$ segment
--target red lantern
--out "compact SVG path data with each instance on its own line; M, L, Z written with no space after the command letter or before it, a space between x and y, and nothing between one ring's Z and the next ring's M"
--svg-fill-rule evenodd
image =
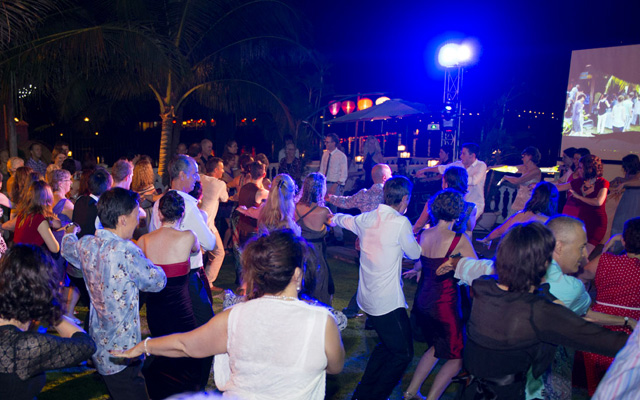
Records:
M353 101L349 100L342 102L341 109L346 113L344 114L349 114L354 111L355 107L355 103Z
M334 101L329 104L329 109L330 113L334 116L338 114L340 110L340 105L342 104L338 101Z
M358 105L358 110L363 110L371 107L373 104L372 100L368 98L363 98L359 100L358 99L357 107Z

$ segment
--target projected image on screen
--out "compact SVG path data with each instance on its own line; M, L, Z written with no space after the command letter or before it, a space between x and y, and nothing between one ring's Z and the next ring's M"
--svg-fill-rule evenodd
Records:
M640 45L581 50L572 52L571 62L564 114L562 148L571 147L585 147L598 150L600 156L605 159L620 159L631 152L636 153L640 150Z

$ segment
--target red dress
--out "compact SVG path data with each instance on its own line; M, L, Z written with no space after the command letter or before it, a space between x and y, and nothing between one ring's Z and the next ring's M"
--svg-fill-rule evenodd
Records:
M415 295L414 306L417 315L417 319L429 345L435 347L435 357L442 359L461 359L464 345L463 326L461 319L461 313L459 289L457 281L453 276L453 271L441 276L436 275L437 268L449 257L461 238L461 234L457 234L450 246L444 258L428 258L421 255L422 271L421 278Z
M594 282L597 291L596 300L592 308L595 311L613 315L624 316L636 319L640 319L640 260L623 255L615 255L608 253L603 253L599 261ZM599 382L612 362L613 358L591 353L584 353L584 357L589 394L592 396ZM622 326L606 326L606 328L615 331L622 331L630 334L631 330Z
M567 191L567 199L563 208L562 214L578 218L579 212L580 211L579 204L580 202L572 194ZM571 174L568 179L567 183L571 184L575 179L573 178L573 174Z
M586 230L588 243L596 246L600 244L606 233L607 227L607 215L605 209L606 200L601 206L595 206L589 205L580 200L576 199L572 195L572 199L577 203L579 210L577 217L584 222ZM597 177L592 189L587 190L583 192L584 178L579 178L571 181L571 189L587 198L596 198L601 189L605 188L608 191L610 185L608 181L601 177ZM570 204L568 199L567 204Z
M46 220L42 214L30 214L23 218L17 217L14 235L14 243L24 244L28 244L36 246L44 246L44 240L37 229L42 222Z

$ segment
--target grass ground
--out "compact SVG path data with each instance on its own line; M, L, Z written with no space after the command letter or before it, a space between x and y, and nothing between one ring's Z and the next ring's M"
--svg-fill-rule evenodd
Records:
M365 316L350 319L347 328L341 333L346 353L345 367L342 373L327 378L327 399L336 400L345 400L350 398L364 370L370 354L377 343L377 336L374 331L364 329ZM109 399L106 388L94 370L83 366L49 372L47 374L47 384L39 397L40 400L86 400ZM329 261L336 287L333 305L338 311L347 306L349 300L357 289L358 269L357 264L330 258ZM393 392L389 399L402 399L401 393L408 386L417 363L426 349L426 344L416 342L414 359L405 373L401 383ZM215 284L226 289L235 289L235 274L231 257L227 257ZM404 291L407 301L411 307L417 285L415 281L405 281ZM143 337L149 334L146 321L146 313L143 307L141 320ZM426 394L435 376L435 370L423 385L422 393ZM452 385L441 399L452 399L457 385ZM589 399L583 391L574 391L574 399ZM214 298L214 310L218 313L222 308L222 301ZM210 379L210 389L215 389L214 380ZM86 313L86 308L79 307L82 313Z

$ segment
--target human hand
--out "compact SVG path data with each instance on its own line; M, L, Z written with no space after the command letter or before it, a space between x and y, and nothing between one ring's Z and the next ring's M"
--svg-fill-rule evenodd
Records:
M416 270L415 268L402 273L402 277L406 279L411 279L415 277L417 281L419 281L421 276L421 270Z
M65 234L77 234L81 229L79 226L72 222L71 222L64 228L65 232Z
M135 346L131 349L127 350L109 350L109 352L113 357L120 358L137 358L141 356L144 352L144 341L141 341Z
M492 241L488 236L482 239L476 239L476 241L488 247L491 247Z
M447 260L438 267L436 271L436 275L439 276L446 274L451 271L455 269L452 258L448 258Z
M603 253L607 252L618 242L622 240L622 234L618 234L611 236L611 237L604 246L602 251Z
M424 177L426 173L426 170L424 169L420 169L422 170L418 170L415 174L415 177L418 178Z

